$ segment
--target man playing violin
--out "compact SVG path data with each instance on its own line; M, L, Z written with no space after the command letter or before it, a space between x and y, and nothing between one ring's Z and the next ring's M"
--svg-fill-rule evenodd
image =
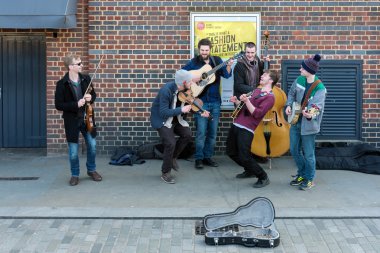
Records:
M182 105L178 98L178 92L184 91L190 89L193 77L190 72L180 69L175 74L175 80L165 84L159 91L152 104L150 120L152 127L157 130L164 146L162 170L161 178L165 183L174 184L175 180L171 174L171 169L178 170L177 158L192 138L192 134L188 124L185 120L186 113L189 113L192 107L191 105ZM209 117L209 112L205 111L200 115L203 117ZM175 134L179 136L178 140L176 140Z
M255 130L265 115L274 105L275 99L272 89L279 79L279 75L277 71L271 70L264 73L261 77L260 82L261 88L256 88L249 98L246 94L242 94L239 101L236 96L231 96L230 101L238 105L241 103L245 103L237 116L234 120L229 132L227 139L227 148L226 152L228 156L238 164L244 168L244 172L236 176L239 178L258 177L258 181L252 187L259 188L264 187L270 183L268 175L264 170L255 160L251 151L251 146Z
M71 172L71 178L69 183L72 187L79 183L79 179L80 169L78 153L79 143L79 133L81 132L85 140L87 147L87 160L86 164L87 168L87 174L91 177L93 181L100 181L103 179L96 170L96 165L95 161L96 155L96 142L94 134L88 133L84 119L86 102L93 103L96 98L96 94L93 88L88 94L84 94L91 82L91 78L87 75L81 73L83 65L79 56L72 54L70 54L65 57L63 62L68 71L62 79L57 82L55 94L55 105L56 109L63 112L62 116L64 121L65 132L68 145L68 150Z

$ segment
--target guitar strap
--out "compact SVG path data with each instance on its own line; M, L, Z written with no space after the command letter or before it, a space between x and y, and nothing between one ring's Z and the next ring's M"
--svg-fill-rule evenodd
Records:
M307 104L312 91L313 91L316 86L322 81L318 79L319 80L317 80L314 82L313 83L309 89L307 93L301 106L301 110L303 110L303 108L305 108Z
M216 62L215 61L214 56L210 56L211 61L212 61L214 66L212 66L213 68L217 66ZM210 65L211 67L211 64Z

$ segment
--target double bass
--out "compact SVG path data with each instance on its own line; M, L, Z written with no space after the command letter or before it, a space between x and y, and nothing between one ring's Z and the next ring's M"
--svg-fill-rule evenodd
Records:
M287 98L286 95L282 89L274 85L272 91L275 97L275 103L272 108L268 111L263 119L255 130L253 139L251 147L251 152L257 156L270 158L274 157L278 157L284 154L289 150L290 144L290 138L289 136L290 126L284 117L284 113L283 109L286 103ZM264 56L267 56L268 52L268 45L269 31L264 32L265 37ZM266 60L264 63L264 70L268 70L268 63ZM271 168L271 160L269 159L270 163L268 168Z

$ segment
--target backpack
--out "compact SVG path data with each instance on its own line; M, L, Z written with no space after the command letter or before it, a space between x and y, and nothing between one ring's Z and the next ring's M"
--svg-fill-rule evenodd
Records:
M145 159L162 159L162 155L164 155L158 149L162 144L158 142L151 142L153 143L148 143L140 145L137 149L137 154L140 158Z
M134 164L142 164L146 162L138 157L137 152L132 149L128 147L119 147L117 148L116 148L113 154L109 163L111 165L128 165L132 166Z

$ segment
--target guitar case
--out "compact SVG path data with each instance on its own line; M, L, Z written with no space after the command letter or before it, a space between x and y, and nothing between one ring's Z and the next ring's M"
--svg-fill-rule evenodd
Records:
M280 236L274 225L275 210L271 201L264 197L259 197L252 200L245 205L239 206L234 212L206 215L203 220L204 226L207 231L205 234L205 243L209 245L216 245L239 244L248 247L254 247L273 248L279 245L280 241ZM220 228L231 226L232 225L238 225L244 228L240 231L220 231Z

